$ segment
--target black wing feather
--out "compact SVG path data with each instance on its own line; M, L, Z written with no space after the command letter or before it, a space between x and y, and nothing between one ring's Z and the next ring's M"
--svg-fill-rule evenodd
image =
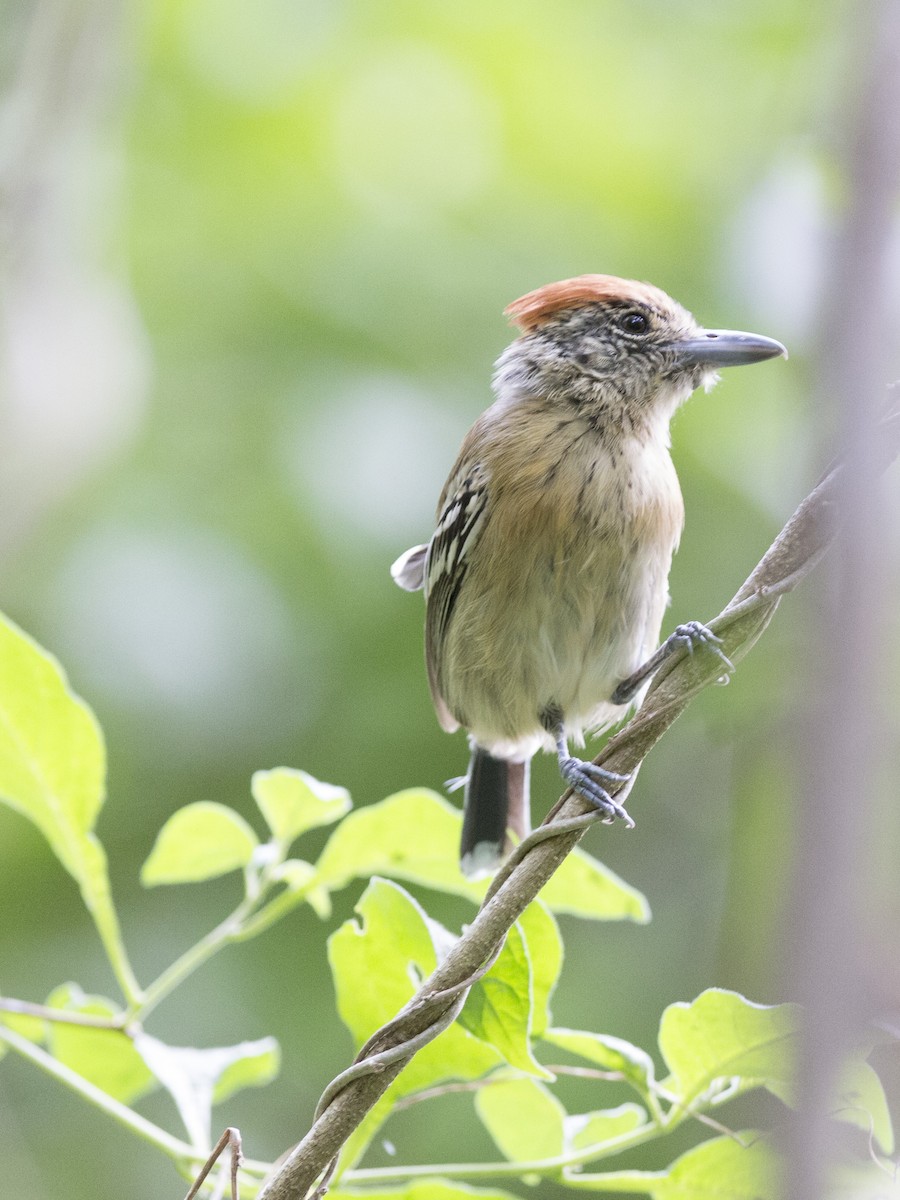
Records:
M426 660L433 698L444 728L456 728L460 720L450 713L444 700L442 685L443 647L459 594L464 582L473 548L482 529L487 509L487 478L480 466L469 466L447 490L448 496L429 546L425 567L426 615Z

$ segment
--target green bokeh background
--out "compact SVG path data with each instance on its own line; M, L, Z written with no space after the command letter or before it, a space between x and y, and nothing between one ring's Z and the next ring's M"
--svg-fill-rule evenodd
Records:
M532 286L590 270L652 280L711 325L753 329L788 342L792 359L728 373L713 395L695 397L675 422L672 442L687 506L687 530L672 574L669 622L711 616L728 599L819 471L826 441L812 401L822 286L843 187L836 160L854 49L842 7L799 0L560 0L406 0L149 0L133 4L13 2L0 9L3 25L3 361L0 367L0 606L60 657L108 735L110 797L100 824L133 961L144 983L235 902L236 881L142 892L136 874L166 816L193 799L222 800L254 820L248 777L257 768L287 763L349 788L359 805L415 783L436 787L465 768L465 742L438 731L421 662L422 601L394 588L387 567L403 548L430 535L435 500L465 429L488 402L491 365L509 339L501 309ZM703 696L645 766L631 803L638 828L594 831L587 846L648 895L655 919L649 927L564 923L569 960L554 1009L558 1024L599 1028L651 1047L662 1007L718 983L765 1002L785 999L780 945L797 763L791 752L811 646L805 597L792 598L728 689ZM321 1086L349 1061L350 1039L335 1018L321 922L304 910L253 944L226 952L154 1015L151 1032L171 1042L217 1044L276 1033L286 1056L279 1084L237 1098L220 1121L241 1126L252 1157L276 1156L305 1130ZM180 1195L168 1164L10 1056L0 1071L0 1145L18 1198ZM7 994L39 1000L66 977L99 992L113 987L74 887L24 820L0 809L0 985ZM457 1097L405 1114L389 1132L402 1162L491 1154ZM891 873L900 845L890 826L873 869L898 917ZM536 809L559 794L553 762L535 768ZM426 896L428 910L458 928L471 910ZM164 1098L151 1098L145 1111L161 1123L175 1122ZM329 929L349 914L360 887L348 889ZM887 739L896 746L896 708L886 707Z

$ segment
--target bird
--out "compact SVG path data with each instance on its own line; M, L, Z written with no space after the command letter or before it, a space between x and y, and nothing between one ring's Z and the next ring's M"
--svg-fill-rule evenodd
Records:
M723 655L716 637L697 621L680 626L659 646L671 562L682 532L685 508L670 451L670 422L677 409L697 387L712 388L721 368L788 356L781 342L752 333L702 328L687 310L655 285L603 274L587 274L538 287L510 304L504 312L519 334L495 362L494 401L468 431L438 501L435 531L427 543L411 547L394 562L390 573L400 588L425 591L425 657L431 694L439 723L448 732L467 729L471 754L465 785L460 864L471 879L490 874L529 827L529 764L538 749L556 752L562 780L605 815L634 823L607 788L624 778L571 754L569 746L617 724L640 702L656 669L681 645Z

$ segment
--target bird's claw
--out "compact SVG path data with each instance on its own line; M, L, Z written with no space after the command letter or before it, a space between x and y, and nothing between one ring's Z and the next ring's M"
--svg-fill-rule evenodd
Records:
M628 828L634 828L634 821L623 807L610 796L603 784L628 782L629 776L607 770L594 763L584 761L573 756L559 758L559 765L563 780L576 792L604 814L604 823L611 824L617 818L622 819Z
M703 648L715 654L729 673L734 671L734 665L721 648L722 640L706 626L697 621L691 621L677 626L672 635L673 643L683 646L689 655L693 656L695 648Z

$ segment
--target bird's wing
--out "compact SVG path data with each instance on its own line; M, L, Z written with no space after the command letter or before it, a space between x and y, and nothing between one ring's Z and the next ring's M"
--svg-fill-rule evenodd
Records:
M426 617L425 644L426 661L433 700L441 725L450 732L459 727L459 721L450 711L443 696L442 680L447 632L460 591L464 583L471 555L484 525L487 511L487 475L482 467L467 460L462 468L452 473L444 492L437 528L429 545L425 567Z

